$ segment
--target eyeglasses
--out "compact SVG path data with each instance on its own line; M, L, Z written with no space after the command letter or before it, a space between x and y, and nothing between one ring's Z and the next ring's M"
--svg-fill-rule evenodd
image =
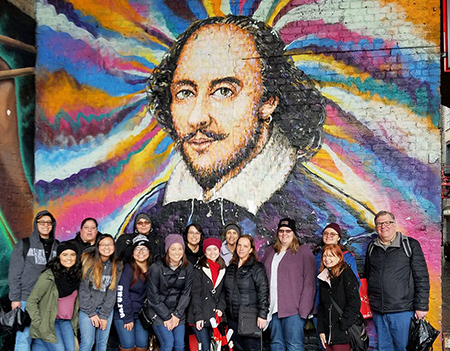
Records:
M326 232L328 233L323 233L324 238L326 236L333 238L336 236L338 236L340 235L336 233Z
M388 227L394 223L396 222L392 221L386 221L384 222L376 223L376 227L381 227L386 226Z
M99 244L99 247L114 247L114 243L108 243L106 244Z
M51 226L54 224L50 221L37 221L38 225L45 226Z
M199 232L190 232L189 230L188 234L192 235L201 236L201 233Z
M135 225L139 226L143 226L148 225L152 222L148 221L140 221Z
M137 253L148 253L149 251L149 249L144 247L145 248L136 248L134 251Z

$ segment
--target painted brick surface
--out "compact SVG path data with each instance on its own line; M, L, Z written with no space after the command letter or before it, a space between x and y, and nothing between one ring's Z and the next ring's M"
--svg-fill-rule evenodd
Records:
M131 230L134 217L138 211L150 212L156 229L163 234L181 231L186 224L196 220L203 225L208 236L218 236L227 221L236 221L255 238L261 251L272 241L278 220L285 215L295 217L302 240L314 245L320 241L321 228L335 220L345 229L343 237L361 264L367 244L374 232L373 214L385 208L396 214L400 230L422 242L432 281L430 321L438 326L440 318L440 227L439 40L439 1L304 1L178 2L144 1L123 2L74 0L61 3L36 2L38 56L35 167L35 207L51 209L58 221L58 234L61 239L73 237L83 217L92 216L99 220L101 231L116 234ZM260 179L256 184L238 180L254 162L248 158L230 166L228 157L220 158L225 147L206 158L208 175L213 169L226 176L219 185L192 171L181 172L182 158L173 141L182 127L163 129L160 116L147 108L146 82L179 36L196 20L228 13L250 17L271 27L284 44L284 56L290 57L295 67L305 73L297 82L310 90L297 107L291 102L283 113L275 109L271 123L289 137L287 149L279 149L253 169L250 178ZM223 121L238 114L241 106L229 106L199 116L220 117L215 127L234 128L227 136L244 135L234 143L237 148L242 140L252 140L252 131ZM189 72L219 72L233 60L231 51L223 56L223 64L193 49L192 54L181 62L197 64ZM292 74L265 80L265 88L280 87L289 96ZM246 55L245 60L266 59L257 51ZM271 36L267 34L267 46L273 45L273 56L277 52ZM298 128L297 113L309 127ZM205 48L217 46L212 35ZM305 143L307 135L316 135L311 144ZM238 75L241 60L233 62ZM261 83L254 83L254 92L262 88ZM220 163L211 166L211 159L220 159ZM193 164L204 156L198 155L191 160ZM283 165L292 161L292 167L284 170Z

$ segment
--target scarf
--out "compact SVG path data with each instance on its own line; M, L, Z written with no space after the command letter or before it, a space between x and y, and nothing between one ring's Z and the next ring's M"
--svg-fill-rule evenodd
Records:
M59 296L59 298L62 298L71 295L74 291L78 289L80 284L80 280L78 279L74 279L74 277L68 277L68 272L63 272L56 275L54 271L52 270L53 273L55 277L55 282L58 290Z
M208 259L207 260L208 264L211 271L212 280L213 282L213 286L215 286L220 269L220 265L219 264Z

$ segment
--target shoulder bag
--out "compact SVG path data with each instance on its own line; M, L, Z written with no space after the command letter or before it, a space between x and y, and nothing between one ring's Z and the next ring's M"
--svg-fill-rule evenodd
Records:
M237 330L238 335L245 337L251 337L258 338L262 337L262 331L257 325L258 309L251 307L242 305L241 296L237 284L237 270L234 275L234 289L236 292L238 297L240 308L239 306L239 311L238 332Z
M350 342L352 351L364 351L368 350L369 346L369 337L363 320L361 313L358 319L362 324L357 324L355 323L350 326L347 331L350 338ZM333 305L340 315L342 317L343 311L330 295L331 301Z

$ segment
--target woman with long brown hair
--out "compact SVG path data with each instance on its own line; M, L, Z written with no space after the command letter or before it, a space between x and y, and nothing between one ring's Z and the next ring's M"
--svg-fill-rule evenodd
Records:
M324 246L322 253L322 261L319 275L318 276L320 287L318 314L318 330L321 343L324 348L328 351L351 351L350 338L347 331L350 326L363 319L360 313L361 303L359 293L359 283L354 273L344 260L344 255L339 244L329 244ZM342 311L342 314L335 308L336 303Z
M256 314L255 327L262 329L266 328L269 305L269 288L268 281L264 266L257 258L255 244L253 238L246 234L239 237L233 257L226 271L224 285L227 306L226 313L229 327L234 330L232 337L234 345L233 349L237 351L259 351L261 348L261 338L239 335L239 331L238 324L241 305L256 310Z
M132 255L129 262L125 264L119 283L117 291L117 300L114 312L114 323L119 337L120 343L119 349L122 351L146 351L148 347L148 332L142 325L139 319L138 314L143 305L147 295L147 281L148 271L152 262L151 243L146 235L137 235L132 241Z
M193 266L187 259L185 253L185 244L182 236L177 234L169 234L165 239L165 256L150 267L147 286L147 295L150 307L147 315L151 316L155 316L152 327L161 345L160 351L184 351L185 347L184 342L185 329L186 309L189 303L192 283L193 279Z
M304 335L303 330L308 316L314 307L314 300L316 273L314 257L309 247L300 243L296 235L295 220L288 218L279 220L275 244L267 250L263 260L270 283L270 317L271 351L295 351L304 349Z
M116 291L121 272L121 265L117 260L115 254L115 245L113 237L108 234L100 234L94 248L95 249L84 252L81 259L82 263L82 278L79 291L80 310L79 317L80 335L81 333L80 351L90 351L95 341L95 351L106 351L108 339L113 317L113 310L116 299Z

